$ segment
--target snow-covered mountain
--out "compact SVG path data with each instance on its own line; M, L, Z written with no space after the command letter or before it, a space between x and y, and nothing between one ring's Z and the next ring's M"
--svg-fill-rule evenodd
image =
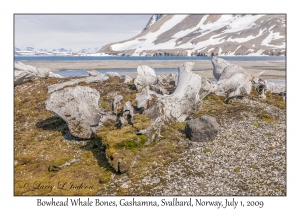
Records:
M28 51L33 52L38 54L43 52L46 53L46 52L51 53L68 53L68 54L72 53L87 54L96 53L100 49L99 47L89 48L82 49L78 51L73 51L72 49L68 49L62 48L52 49L40 48L36 49L32 47L16 47L14 48L15 52L18 51Z
M94 48L90 48L82 49L79 51L77 52L80 53L85 53L83 54L88 53L95 53L100 50L99 49L98 47Z
M199 55L285 55L286 51L286 15L280 15L197 15L153 15L144 29L140 34L128 40L118 42L109 44L104 47L98 52L116 55L149 56L155 56L182 55L182 56Z
M155 14L157 15L153 15L150 19L146 26L143 30L144 31L150 28L154 23L158 21L158 18L159 20L162 16L162 14Z

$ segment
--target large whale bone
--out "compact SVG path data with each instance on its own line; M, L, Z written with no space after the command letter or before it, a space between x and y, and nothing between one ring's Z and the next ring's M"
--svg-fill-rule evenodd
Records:
M246 70L239 66L232 64L231 64L225 68L217 82L218 87L218 91L223 92L226 96L226 101L231 98L237 96L244 94L248 94L251 92L253 80L260 76L260 75L264 73L264 71L260 72L259 73L254 75L250 75Z
M160 128L166 121L171 120L179 122L185 121L187 117L193 114L201 109L202 104L199 96L199 92L201 88L201 76L192 72L192 69L194 65L194 62L187 62L179 67L178 72L178 85L175 91L170 95L160 95L154 92L149 90L148 88L144 91L141 92L145 94L137 94L136 99L139 105L139 108L145 108L144 113L149 115L153 118L153 122L147 129L139 131L140 133L147 134L148 138L147 144L154 140L156 136L160 136ZM145 99L148 99L146 104ZM152 106L145 106L150 104Z

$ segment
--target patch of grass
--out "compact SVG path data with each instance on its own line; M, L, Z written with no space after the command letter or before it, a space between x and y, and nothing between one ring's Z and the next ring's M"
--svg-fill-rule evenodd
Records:
M17 97L15 98L14 99L14 103L17 104L21 102L21 99Z
M204 151L204 153L211 153L213 151L209 148L206 148Z
M53 165L56 166L61 166L65 164L65 163L71 159L72 159L72 157L64 156L62 157L60 157L54 160L53 161Z
M174 141L171 141L168 145L168 147L170 150L174 150L175 148L175 146Z
M262 113L264 114L258 114L257 117L258 117L263 121L270 123L275 123L278 122L274 119L275 118L270 115L271 114L266 113Z
M107 109L109 105L109 102L105 101L104 100L101 104L101 106L103 109Z
M133 127L137 129L137 131L145 129L149 126L150 126L151 122L152 122L147 115L141 114L135 114L133 118Z
M179 141L183 138L184 139L186 139L185 134L183 134L184 130L185 130L186 122L176 122L168 121L164 123L161 128L161 139L168 139L174 141Z
M234 169L234 172L239 173L241 171L240 167L238 167Z
M256 164L251 164L250 168L255 169L257 169L258 168Z
M282 97L278 94L273 94L269 91L266 92L266 97L265 101L266 103L271 104L280 108L286 109L284 108L286 108L286 104Z

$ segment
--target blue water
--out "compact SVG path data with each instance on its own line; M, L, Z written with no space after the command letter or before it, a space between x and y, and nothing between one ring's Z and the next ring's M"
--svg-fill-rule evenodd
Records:
M159 57L131 56L15 56L14 59L16 61L20 61L24 60L29 61L79 61L100 60L211 60L212 57L208 56L191 57L189 56L163 56ZM268 61L285 60L285 56L218 56L226 60L231 61Z

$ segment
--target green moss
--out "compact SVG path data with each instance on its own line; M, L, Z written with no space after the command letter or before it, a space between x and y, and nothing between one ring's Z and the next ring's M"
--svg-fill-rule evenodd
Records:
M28 154L19 154L21 155L16 155L15 158L15 160L17 160L19 165L24 165L34 162L34 157L32 155Z
M101 175L99 179L99 183L102 184L109 183L111 180L111 175L108 173Z
M253 125L257 127L259 125L256 121Z
M258 114L257 116L262 120L269 123L276 123L276 120L271 115L267 113L262 113L264 114Z
M101 104L101 107L105 109L109 106L109 103L107 101L103 101Z
M234 169L234 172L239 173L241 171L240 167L238 167Z
M172 141L168 144L168 148L171 150L174 150L175 149L175 145L174 141Z
M204 151L204 153L211 153L213 151L209 148L206 148Z
M56 166L61 166L65 164L65 163L71 159L73 158L69 157L63 156L65 157L60 157L54 160L53 161L53 165Z
M15 98L14 99L14 103L17 104L21 102L21 99L17 97Z
M148 138L144 135L137 135L137 136L140 140L140 144L142 145L146 143L147 139Z
M250 167L250 168L255 169L257 169L257 165L256 164L252 164Z

